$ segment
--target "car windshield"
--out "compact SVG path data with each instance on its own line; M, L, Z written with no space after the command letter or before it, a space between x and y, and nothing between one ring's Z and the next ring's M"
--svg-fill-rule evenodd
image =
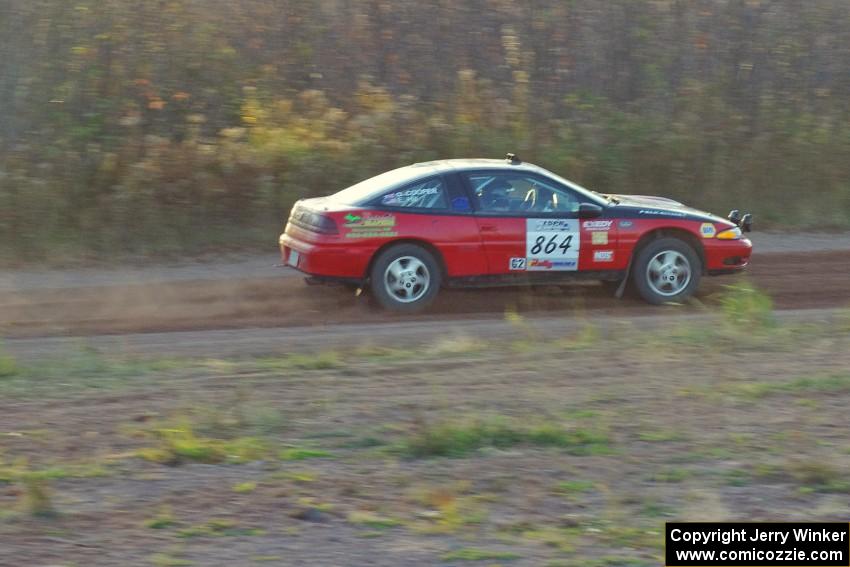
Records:
M608 200L601 193L586 188L572 181L568 180L549 170L542 168L538 168L556 181L590 197L598 202L602 202L603 203Z
M383 173L359 182L331 196L330 199L334 202L346 205L358 205L367 200L375 196L382 191L387 189L393 186L404 182L412 178L410 167L403 167Z

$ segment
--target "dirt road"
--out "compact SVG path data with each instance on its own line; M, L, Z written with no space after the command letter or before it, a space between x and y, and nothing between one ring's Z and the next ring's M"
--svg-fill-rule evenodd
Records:
M0 291L0 336L11 337L76 335L250 328L255 327L283 327L402 322L410 319L373 309L366 298L358 298L341 288L307 286L290 272L281 271L282 276L232 277L210 279L155 281L144 283ZM598 285L589 284L559 288L464 290L444 291L428 314L417 316L418 321L453 320L471 318L502 318L506 311L554 316L568 316L588 312L600 315L657 315L671 310L651 307L637 299L615 300ZM850 251L789 252L756 254L747 276L759 287L771 295L779 309L799 309L850 306ZM722 286L735 281L734 277L705 278L697 299L709 303Z
M209 268L205 276L193 268L139 273L139 284L125 273L66 278L63 284L0 288L0 331L8 356L0 397L0 566L39 565L458 565L486 561L524 565L659 565L664 521L823 520L842 515L850 505L846 419L850 330L843 307L850 305L850 250L758 253L747 276L775 298L778 326L715 325L712 295L735 278L708 278L694 305L656 308L635 299L614 300L593 284L562 289L446 291L429 314L405 318L378 311L340 289L307 287L293 274Z

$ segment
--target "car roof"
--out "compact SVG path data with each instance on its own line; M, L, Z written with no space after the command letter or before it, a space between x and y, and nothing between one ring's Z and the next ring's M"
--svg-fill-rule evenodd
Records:
M401 170L410 170L411 175L415 175L442 172L450 170L498 169L501 170L519 170L541 172L545 172L545 170L533 164L519 161L510 162L504 159L470 158L463 159L450 159L436 160L412 164L401 168Z
M445 159L416 163L385 172L374 177L362 181L333 195L342 204L359 205L374 197L379 191L389 190L407 183L433 175L453 171L489 170L533 172L561 182L574 189L587 195L593 199L603 200L592 195L590 191L562 178L551 172L541 167L514 159L510 161L505 159L466 158L468 159Z

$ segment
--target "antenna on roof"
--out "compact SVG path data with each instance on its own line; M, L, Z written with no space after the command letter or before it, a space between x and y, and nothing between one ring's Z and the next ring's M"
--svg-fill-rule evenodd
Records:
M506 160L508 163L515 164L521 163L521 160L513 153L507 153L506 156Z

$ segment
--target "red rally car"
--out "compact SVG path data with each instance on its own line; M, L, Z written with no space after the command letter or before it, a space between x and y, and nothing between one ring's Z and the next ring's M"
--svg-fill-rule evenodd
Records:
M418 311L432 302L441 287L552 284L583 278L619 284L619 294L630 281L645 300L654 304L683 300L695 292L702 276L737 272L747 266L753 246L743 234L751 229L752 217L733 210L726 220L663 197L598 194L509 154L506 160L467 159L426 162L392 170L361 182L328 197L299 200L294 206L280 242L283 263L308 275L308 283L333 282L369 288L385 308L401 311Z

